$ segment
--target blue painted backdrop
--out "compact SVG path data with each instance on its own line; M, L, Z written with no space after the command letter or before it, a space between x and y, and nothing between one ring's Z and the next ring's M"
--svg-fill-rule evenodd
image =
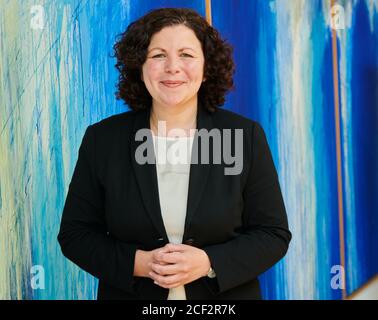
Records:
M111 54L116 35L122 32L129 23L155 7L191 7L205 17L205 1L122 0L45 0L36 9L34 0L1 0L0 6L0 299L96 299L97 280L82 271L62 256L56 239L65 198L85 128L90 124L111 115L125 111L125 107L114 96L117 75ZM339 227L336 153L334 82L330 20L331 1L310 0L286 1L212 0L212 23L233 46L236 65L235 84L237 89L229 94L224 107L261 122L266 132L278 171L293 237L289 252L283 260L261 277L264 296L269 299L340 299L343 291L331 288L331 267L341 264ZM378 80L378 1L339 0L344 9L344 28L337 31L337 68L340 119L344 242L346 293L351 294L378 272L378 218ZM33 265L44 269L44 289L32 289ZM43 12L42 22L37 19L41 8Z

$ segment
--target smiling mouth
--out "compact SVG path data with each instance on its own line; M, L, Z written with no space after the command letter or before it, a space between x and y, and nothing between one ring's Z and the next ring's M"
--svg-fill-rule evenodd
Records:
M161 82L163 85L169 88L175 88L180 86L185 83L183 82L163 82L165 81Z

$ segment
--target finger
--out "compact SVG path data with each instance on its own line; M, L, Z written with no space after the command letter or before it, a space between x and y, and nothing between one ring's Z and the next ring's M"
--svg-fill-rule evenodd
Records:
M174 284L181 281L182 276L178 274L165 276L162 276L158 274L153 271L152 270L149 274L151 278L152 279L159 285L163 285L165 286Z
M166 265L170 264L160 260L158 260L154 258L153 257L152 262L151 262L150 261L149 266L151 266L151 263L153 263L162 265Z
M176 264L165 264L151 263L150 266L152 270L153 271L158 274L161 275L170 275L178 273L178 265Z
M165 264L170 263L174 263L178 262L180 258L180 254L183 254L179 252L167 252L169 251L164 252L162 251L158 251L153 257L153 262L156 263L163 263Z
M168 253L164 253L159 256L159 262L164 262L170 264L176 264L184 261L183 253L179 252L172 252Z
M164 247L158 250L153 252L153 256L152 254L153 260L159 261L160 259L161 261L160 256L163 254L171 252L166 248Z
M182 252L186 249L186 245L182 244L179 244L169 243L165 245L164 248L171 252L178 251L178 252Z

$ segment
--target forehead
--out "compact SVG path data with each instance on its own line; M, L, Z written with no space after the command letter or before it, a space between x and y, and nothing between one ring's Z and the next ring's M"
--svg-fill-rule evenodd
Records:
M173 26L165 27L161 30L153 35L149 44L149 48L158 44L160 45L173 46L187 46L195 48L200 48L201 44L195 34L193 30L183 25Z

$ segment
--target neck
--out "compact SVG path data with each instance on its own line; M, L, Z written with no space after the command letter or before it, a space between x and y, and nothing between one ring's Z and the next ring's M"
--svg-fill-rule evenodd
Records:
M197 128L196 127L197 103L197 99L194 104L192 103L183 107L175 107L171 108L162 106L158 104L153 104L150 117L151 124L151 128L156 136L157 132L158 122L163 121L166 127L166 133L169 135L170 130L175 129L181 129L185 131L187 136L190 134L189 130ZM158 134L161 135L161 133Z

